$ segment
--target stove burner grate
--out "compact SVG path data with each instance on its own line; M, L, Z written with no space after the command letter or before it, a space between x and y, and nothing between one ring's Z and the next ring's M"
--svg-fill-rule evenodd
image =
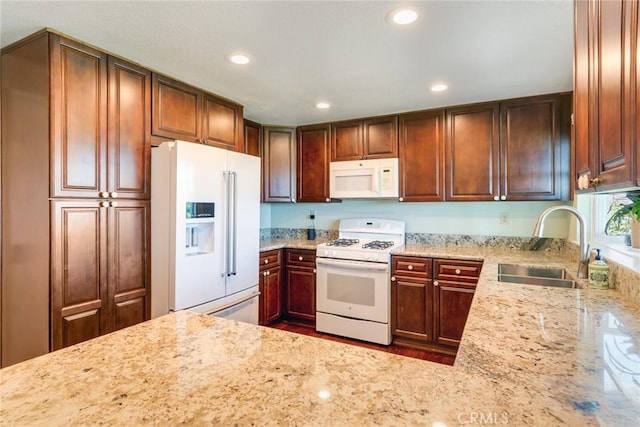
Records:
M327 246L346 247L355 245L355 244L359 243L359 239L350 239L343 238L335 240L326 243Z
M382 241L376 240L362 245L362 247L367 249L382 250L387 249L393 246L395 242L391 241Z

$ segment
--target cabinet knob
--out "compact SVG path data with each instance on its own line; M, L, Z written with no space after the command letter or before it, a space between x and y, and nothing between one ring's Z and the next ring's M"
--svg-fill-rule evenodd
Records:
M114 191L110 193L110 197L112 198L116 198L118 197L118 193Z
M504 201L505 200L508 198L504 195L502 195L501 197L500 195L500 200Z
M396 281L396 277L394 276L392 276L391 279L392 282L395 282Z
M438 281L434 281L433 284L433 285L437 287L438 285L439 287L439 282Z
M456 269L455 272L456 276L457 275L461 274L461 270L460 269Z
M410 265L406 268L409 270L413 270L414 269L413 265Z
M114 201L112 202L110 202L110 206L112 207L116 207L118 206L118 202Z
M327 199L324 201L329 202L332 200L330 198L325 198Z
M403 202L404 200L404 198L403 197L399 197L399 202Z
M101 207L109 207L109 202L103 201L104 202L100 202L99 205Z
M270 271L267 271L266 274L268 277L270 275Z
M103 198L107 198L109 197L109 193L105 191L99 193L99 197Z
M262 273L264 277L265 276L267 275L267 272L264 272Z
M316 269L313 269L313 270L314 275L317 271Z
M498 197L497 195L493 197L494 202L495 201L499 201L499 195Z
M303 259L303 256L299 256L298 259L299 261L303 261L304 257Z
M592 186L597 186L601 184L602 182L602 180L598 177L594 178L589 180L589 184Z

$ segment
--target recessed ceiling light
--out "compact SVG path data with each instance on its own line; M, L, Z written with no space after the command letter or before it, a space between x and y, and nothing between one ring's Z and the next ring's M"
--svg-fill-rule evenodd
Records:
M316 108L321 109L328 109L330 106L330 104L326 102L319 102L316 104Z
M395 9L390 12L386 17L392 22L399 25L405 25L409 24L413 22L417 19L417 12L411 9L405 8L398 8L400 9Z
M235 64L242 65L248 64L250 61L249 57L245 55L241 54L232 54L228 56L228 60L233 63Z
M431 91L435 92L439 92L444 91L448 88L448 86L444 84L436 84L431 87Z

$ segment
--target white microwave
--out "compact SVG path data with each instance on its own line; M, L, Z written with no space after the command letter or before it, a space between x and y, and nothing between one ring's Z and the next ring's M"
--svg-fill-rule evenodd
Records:
M399 196L398 177L398 158L386 158L382 159L330 162L330 196L337 199L358 198L394 198Z

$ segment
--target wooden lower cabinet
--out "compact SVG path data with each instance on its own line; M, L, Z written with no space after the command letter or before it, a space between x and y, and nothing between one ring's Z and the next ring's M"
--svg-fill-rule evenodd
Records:
M282 283L281 250L274 250L261 253L260 258L259 289L260 293L259 304L259 325L267 325L279 319L282 315Z
M454 282L439 280L435 280L433 288L433 297L434 341L439 344L456 347L459 345L475 291L476 284Z
M286 249L285 251L286 267L286 304L285 302L286 317L308 323L315 323L316 315L316 279L315 250Z
M117 206L103 207L100 203L112 203L86 200L51 201L52 228L51 243L52 264L51 303L51 350L56 350L144 321L150 317L150 262L149 257L150 237L148 233L150 206L148 201L118 201Z
M472 301L482 262L476 261L436 259L416 257L392 256L391 295L391 309L392 335L396 344L411 346L449 354L455 354L461 338Z

